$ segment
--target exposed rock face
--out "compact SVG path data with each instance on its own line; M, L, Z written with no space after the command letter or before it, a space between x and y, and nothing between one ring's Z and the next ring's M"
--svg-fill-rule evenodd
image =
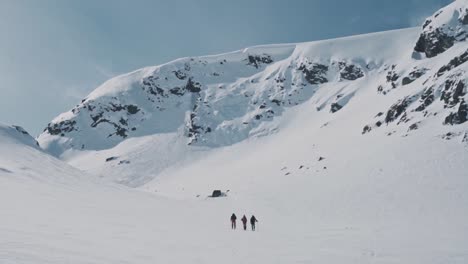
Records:
M464 102L466 101L462 101L455 107L455 111L450 113L445 119L444 124L448 124L452 125L465 123L467 121L468 111L468 105Z
M417 52L425 53L428 58L434 57L441 53L442 53L448 49L453 46L456 40L455 37L449 35L445 33L440 29L436 29L431 32L423 33L418 40L414 49Z
M386 116L385 117L385 122L388 123L393 122L405 112L407 108L410 104L412 100L412 98L408 97L405 98L399 101L390 107L390 108L387 112Z
M421 96L419 101L422 103L417 107L414 110L420 112L424 110L430 105L434 102L434 95L433 90L432 88L429 88L425 89Z
M352 64L348 64L345 62L339 62L340 75L341 79L348 80L355 80L364 77L364 73L360 67Z
M429 58L434 57L444 52L450 48L456 43L461 41L465 41L468 36L467 15L466 7L468 4L466 0L458 0L436 13L431 17L426 20L423 26L423 31L418 40L414 49L417 52L424 53Z
M445 87L441 94L440 99L445 103L445 107L453 107L463 100L466 93L465 90L465 83L462 81L455 78L450 78L452 79L447 79L445 82Z
M331 111L333 113L334 113L340 110L342 107L340 104L336 103L332 103L331 106L330 112Z
M52 135L65 135L65 133L68 133L72 131L76 131L77 130L75 126L76 126L76 121L74 120L65 120L58 123L50 123L47 127L45 131Z
M263 55L248 55L248 65L251 65L258 69L262 64L269 64L273 62L273 60L270 55L266 54L261 54Z
M443 66L438 70L437 75L440 76L449 71L455 68L468 61L468 48L465 52L458 56L454 58L447 64Z
M420 69L416 68L407 75L409 76L405 76L402 80L402 86L407 85L413 82L417 79L424 75L427 71L429 69L424 68Z
M303 72L306 80L311 84L315 85L316 84L322 84L328 82L327 75L328 70L328 66L322 64L316 63L309 62L305 63L302 63L298 68L298 70Z

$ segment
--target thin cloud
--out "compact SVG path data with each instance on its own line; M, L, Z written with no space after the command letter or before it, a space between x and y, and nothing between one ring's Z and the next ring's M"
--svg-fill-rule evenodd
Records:
M94 67L97 73L98 73L107 79L109 79L116 76L117 74L110 69L99 64L95 64Z

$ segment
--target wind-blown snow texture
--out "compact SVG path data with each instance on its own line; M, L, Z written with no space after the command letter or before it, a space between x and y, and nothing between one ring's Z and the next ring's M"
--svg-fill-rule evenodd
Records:
M468 247L468 126L467 87L468 83L467 0L458 0L428 18L423 27L306 43L259 46L221 55L181 59L159 66L142 69L110 80L95 90L73 109L55 118L37 139L44 151L20 128L0 127L0 179L6 191L0 193L0 249L0 262L13 263L194 263L445 263L468 263ZM259 220L259 232L230 231L229 216L234 210L238 215L255 213ZM226 192L226 197L214 199L206 198L215 188ZM47 152L96 177L99 181L50 156ZM12 197L21 197L17 202L10 202Z

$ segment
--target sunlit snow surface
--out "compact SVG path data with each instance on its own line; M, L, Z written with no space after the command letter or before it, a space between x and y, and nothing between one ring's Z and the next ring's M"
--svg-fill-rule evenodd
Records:
M468 264L468 122L463 122L463 104L468 86L467 63L456 65L468 48L465 40L458 41L442 53L430 58L413 50L421 32L433 32L428 28L416 28L308 43L261 46L221 55L182 59L159 66L146 68L110 80L94 91L74 109L57 117L38 138L40 145L21 128L0 125L0 263L304 263L379 263ZM433 26L450 32L465 11L467 0L458 0L430 18ZM257 232L230 229L229 217L234 211L238 217L254 214L259 220ZM202 90L187 84L190 77L201 84ZM208 198L218 188L226 197ZM261 56L259 60L249 64L248 55ZM466 27L458 22L459 31Z

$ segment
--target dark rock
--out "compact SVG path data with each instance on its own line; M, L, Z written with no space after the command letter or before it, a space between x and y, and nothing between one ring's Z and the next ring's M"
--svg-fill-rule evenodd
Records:
M301 64L298 68L298 70L303 72L306 80L311 84L315 85L316 84L321 84L326 83L329 81L326 77L326 75L328 71L328 66L321 64L315 63L311 63L313 64Z
M464 143L468 142L468 132L465 132L463 137L462 142L466 142Z
M251 65L258 69L261 65L262 64L269 64L273 62L273 60L270 55L266 54L262 54L264 55L248 55L248 61L247 65Z
M186 90L193 93L197 93L201 91L201 84L199 82L195 82L191 79L193 78L189 78L187 83L185 87Z
M433 103L434 99L433 89L432 88L428 88L426 89L425 89L421 96L420 101L421 102L423 102L414 110L418 112L425 110L429 105L430 105Z
M108 162L118 159L118 157L114 156L106 158L106 160L104 161Z
M424 68L422 69L417 69L409 73L409 75L403 78L402 81L402 85L407 85L413 82L417 79L424 75L427 71L428 70Z
M30 135L25 129L20 126L13 125L12 127L19 132L24 135L28 135L28 136Z
M458 107L455 112L452 112L445 118L444 123L446 125L450 124L451 125L461 124L466 122L467 121L468 113L468 105L464 102L466 101L463 101L459 103Z
M419 122L415 123L414 122L411 126L410 124L408 131L410 131L415 130L419 128Z
M377 87L377 91L380 93L383 92L383 88L384 89L382 85L380 85Z
M455 38L446 34L438 28L433 31L429 32L423 32L420 36L418 40L414 49L417 52L425 53L428 58L434 57L444 52L453 46L455 42Z
M423 29L424 29L433 21L429 19L428 19L426 20L425 21L423 25Z
M464 16L460 17L459 20L463 25L468 25L468 9L465 9L465 13Z
M142 81L141 85L143 90L144 90L148 93L153 96L167 97L167 96L162 88L156 83L159 78L160 77L151 76L145 77Z
M220 190L214 190L212 193L212 195L208 197L216 198L219 197L223 197L227 196L226 193L225 193Z
M334 113L340 110L341 108L342 110L342 106L340 104L336 103L332 103L331 106L331 110L330 108L331 113Z
M124 138L125 138L129 135L126 134L127 131L128 130L122 127L114 125L116 124L113 125L116 126L116 130L115 134Z
M179 70L175 71L172 72L175 74L176 78L180 79L178 80L183 80L187 78L187 75L183 72Z
M396 65L392 65L392 70L391 70L387 72L386 81L391 84L392 88L396 88L396 82L399 78L400 76L395 72ZM382 88L383 90L383 87Z
M441 95L440 99L445 102L445 106L448 107L452 107L458 104L464 98L462 98L465 94L465 85L463 81L459 81L451 79L447 79L445 83L445 87L441 94Z
M181 96L185 94L185 89L183 89L179 87L176 87L172 88L168 91L172 94L179 96Z
M76 121L74 120L66 120L58 123L50 124L48 125L47 130L49 134L54 135L60 135L66 133L72 132L73 131L77 131L77 128L75 128L76 124Z
M402 115L405 111L409 105L411 103L412 99L411 97L405 97L404 99L400 100L396 103L390 107L390 108L387 112L385 119L385 122L388 123L392 122Z
M368 125L367 125L365 126L364 127L362 133L363 134L365 134L371 131L372 129L372 127Z
M438 70L437 75L440 76L444 74L444 73L453 69L468 61L468 50L466 51L460 55L452 59L448 64L443 66Z
M135 114L139 112L141 110L137 107L139 106L133 105L127 105L126 108L127 108L127 112L130 114Z
M358 66L350 64L348 64L345 62L339 62L340 74L341 79L350 80L355 80L363 77L365 75L364 74L361 68Z
M119 121L121 124L126 126L127 125L128 125L127 119L126 121L124 118L121 118Z
M276 99L272 99L274 100L271 100L271 102L277 104L275 105L279 106L281 105L281 101Z

